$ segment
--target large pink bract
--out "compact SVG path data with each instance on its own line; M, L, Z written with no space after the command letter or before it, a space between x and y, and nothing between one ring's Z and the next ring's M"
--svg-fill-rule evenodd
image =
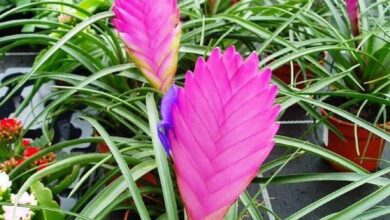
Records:
M172 105L172 126L168 126L167 134L176 172L178 185L189 219L195 220L214 219L222 219L231 205L246 188L257 174L261 165L274 146L273 138L279 127L276 121L280 107L273 105L277 94L277 87L270 85L271 69L258 70L259 61L256 53L251 54L245 61L237 51L231 46L223 55L218 48L213 50L207 62L202 57L197 61L195 71L186 73L184 88L178 88L176 101L168 100Z

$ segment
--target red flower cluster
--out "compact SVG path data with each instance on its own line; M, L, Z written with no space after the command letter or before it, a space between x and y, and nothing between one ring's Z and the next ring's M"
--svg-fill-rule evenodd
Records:
M23 153L23 157L20 162L20 163L36 154L40 151L40 148L35 147L31 146L31 142L29 140L25 139L24 138L22 143L25 148L24 152ZM52 152L50 153L35 161L34 161L33 165L36 166L38 166L39 171L40 170L46 167L48 163L53 162L56 158L56 154Z
M14 157L0 164L0 171L3 171L7 173L22 163L27 159L33 156L39 152L40 148L35 147L31 146L31 142L27 139L22 139L22 144L24 148L23 155L23 157L14 158L16 157ZM53 162L56 158L56 154L52 152L34 161L31 165L31 167L38 167L38 171L44 168L49 164L47 163Z
M0 142L13 142L20 134L22 130L22 126L21 122L15 119L11 118L5 118L1 120L0 121Z

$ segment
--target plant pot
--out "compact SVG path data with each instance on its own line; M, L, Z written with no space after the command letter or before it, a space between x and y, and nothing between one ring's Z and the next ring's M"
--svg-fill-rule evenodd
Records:
M295 82L296 86L296 88L301 89L305 89L307 80L310 80L314 78L314 76L313 72L308 69L306 70L306 74L305 76L300 66L297 62L293 62L292 65L289 63L285 64L278 68L274 70L273 71L273 75L275 76L283 82L288 85L291 84L293 77L293 82ZM323 66L325 63L326 58L327 60L327 52L323 52L320 56L320 59L319 64Z
M332 116L328 117L329 122L337 128L341 132L345 139L344 141L336 135L336 134L332 132L328 132L328 142L326 147L333 152L350 160L356 164L369 171L372 172L378 169L379 164L383 151L384 146L386 142L381 138L373 134L367 130L361 127L357 127L358 148L360 153L359 156L356 150L355 133L355 126L354 124ZM350 170L336 164L330 162L331 167L337 171L345 172ZM321 109L321 114L326 117L328 113L323 109ZM385 127L385 124L379 124L378 127ZM390 125L390 121L387 125Z
M290 64L286 64L274 70L273 71L273 75L275 76L283 82L288 85L291 84L291 78L294 77L292 81L296 83L296 88L301 89L305 88L305 84L304 82L313 78L313 73L309 71L306 71L306 80L299 64L294 62L292 65L293 69L293 71ZM293 72L293 76L292 75Z

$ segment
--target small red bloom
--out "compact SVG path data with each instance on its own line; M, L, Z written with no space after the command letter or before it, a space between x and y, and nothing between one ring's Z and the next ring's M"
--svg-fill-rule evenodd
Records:
M28 139L23 139L22 142L22 146L26 148L30 146L31 146L31 141Z
M10 118L5 118L1 120L0 121L0 141L7 142L13 142L20 134L22 130L22 126L21 122L16 119Z
M38 161L38 170L42 170L42 169L46 168L49 162L47 159L42 159Z
M23 163L25 159L23 158L18 159L16 161L16 165L18 166Z
M32 156L39 152L40 150L40 149L35 147L29 146L25 149L25 150L23 154L25 158L26 156L27 158Z

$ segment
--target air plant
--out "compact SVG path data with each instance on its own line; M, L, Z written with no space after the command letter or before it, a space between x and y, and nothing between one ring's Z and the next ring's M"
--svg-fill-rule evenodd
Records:
M245 189L257 174L261 165L274 146L273 138L279 127L275 121L279 112L279 106L273 106L278 88L270 85L271 69L258 70L259 62L257 53L253 53L245 61L234 47L229 47L223 55L218 47L213 50L207 62L203 58L199 58L196 64L194 72L188 71L186 75L184 88L173 86L163 99L161 108L163 119L159 127L159 136L167 152L171 152L174 163L179 189L187 211L189 219L195 220L206 219L222 219L231 205Z
M274 146L273 138L279 127L275 122L279 112L279 106L273 106L278 89L274 86L270 86L271 70L267 69L260 72L258 68L259 64L258 55L254 53L245 61L234 47L229 47L223 55L218 47L213 50L207 62L202 58L198 59L194 72L189 71L186 75L184 88L180 88L175 85L171 86L176 69L180 33L179 14L176 2L171 0L147 1L135 0L131 1L117 0L114 7L115 16L114 24L125 43L130 56L148 80L155 88L165 91L171 87L163 99L161 109L163 119L158 128L160 138L167 153L172 153L179 188L189 219L222 219L229 208L257 174L260 166Z
M320 29L318 37L330 37L338 41L336 44L346 46L339 49L327 51L334 60L337 67L341 67L341 72L354 67L349 77L344 78L345 89L347 88L355 92L370 94L373 93L386 93L390 91L390 84L388 80L390 63L390 57L388 52L390 47L390 39L386 27L388 19L388 15L384 9L388 6L383 2L379 2L373 7L367 7L357 0L339 0L345 4L338 4L345 9L347 13L341 13L342 10L330 10L335 22L339 30L335 32L336 29L331 30L326 26L320 25L316 28ZM341 24L336 22L344 15L345 24ZM337 8L328 1L329 8ZM347 27L351 28L345 29Z
M207 15L211 16L215 14L219 11L223 10L239 2L241 0L209 0L205 1L205 11Z
M176 0L156 0L152 1L134 0L116 0L113 10L116 17L113 21L115 28L119 31L120 35L124 42L129 55L151 85L155 88L165 92L172 85L177 67L181 29L179 10Z
M359 8L358 0L346 0L346 6L350 24L353 36L357 36L360 34L359 21Z

